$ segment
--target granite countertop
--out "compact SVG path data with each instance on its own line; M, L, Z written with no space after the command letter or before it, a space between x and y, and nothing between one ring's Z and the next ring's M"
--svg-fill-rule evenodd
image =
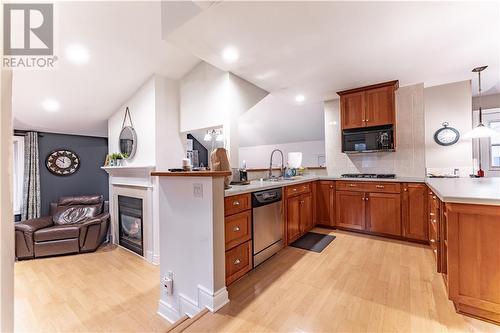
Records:
M378 178L346 178L338 176L315 176L300 176L291 180L273 181L266 181L254 180L248 185L231 185L230 189L225 190L225 197L229 196L254 192L262 190L293 185L316 180L333 180L356 181L364 181L387 182L418 182L422 183L426 181L424 177L401 177L390 179Z
M500 178L427 178L426 183L439 198L442 201L448 203L464 203L490 205L500 205Z
M426 183L439 198L441 201L449 203L462 203L492 205L500 205L500 178L435 178L413 177L400 177L392 179L384 179L344 178L335 175L329 176L310 176L297 177L292 180L285 180L273 182L256 180L247 185L234 185L229 189L225 190L225 196L249 193L267 189L288 186L301 183L318 180L366 181L385 182L411 182Z

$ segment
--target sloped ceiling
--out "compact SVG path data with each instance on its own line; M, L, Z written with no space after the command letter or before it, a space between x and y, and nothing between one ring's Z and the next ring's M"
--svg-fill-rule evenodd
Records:
M399 78L401 86L422 82L428 86L473 79L473 91L477 91L475 79L471 69L477 66L486 64L490 66L483 74L483 88L486 93L492 93L499 89L500 3L475 1L463 2L427 1L415 2L399 1L377 2L315 2L301 1L295 2L261 1L234 2L226 1L213 5L171 33L167 39L181 48L222 69L230 71L274 94L291 101L297 93L303 93L309 101L319 101L337 98L336 91ZM221 59L221 51L228 45L236 47L241 55L237 63L227 64Z
M58 42L60 53L57 70L15 71L13 81L13 110L15 121L15 128L64 133L72 133L101 136L107 136L107 118L119 108L125 100L155 72L175 79L181 77L197 63L199 59L163 40L161 26L161 2L142 1L104 2L99 1L87 2L60 1L55 3L58 20L58 28L55 32L55 37ZM67 61L64 56L64 48L71 43L79 43L88 48L90 55L90 63L83 65L75 65ZM61 106L59 112L49 113L41 109L41 103L46 97L58 100Z

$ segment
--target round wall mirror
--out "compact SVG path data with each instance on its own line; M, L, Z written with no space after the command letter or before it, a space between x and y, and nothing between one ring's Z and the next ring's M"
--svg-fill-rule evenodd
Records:
M123 127L120 134L119 139L120 152L125 155L126 153L127 159L128 159L132 158L135 154L137 146L137 138L136 133L133 127L129 126L124 126L126 127Z

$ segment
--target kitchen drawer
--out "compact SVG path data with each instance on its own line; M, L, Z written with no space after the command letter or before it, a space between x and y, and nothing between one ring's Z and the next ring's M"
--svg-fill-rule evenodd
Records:
M292 196L304 193L307 193L311 191L311 183L304 183L302 184L295 185L289 186L287 186L285 190L287 196Z
M399 183L381 182L377 182L347 181L336 181L336 190L353 191L370 192L391 193L400 193L401 188Z
M251 198L250 193L246 194L236 195L233 196L225 197L224 203L224 207L225 215L226 216L238 213L243 211L248 210L251 208Z
M248 210L243 212L231 215L225 218L225 243L226 251L238 245L251 239L251 223L252 219L251 210Z
M252 269L252 242L248 241L226 252L225 262L226 274L226 285L229 285L240 278Z

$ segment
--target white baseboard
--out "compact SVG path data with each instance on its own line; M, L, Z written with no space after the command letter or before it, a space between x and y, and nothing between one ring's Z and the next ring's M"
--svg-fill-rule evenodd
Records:
M181 316L179 312L173 307L169 304L162 300L160 300L159 303L159 307L157 313L159 315L171 323L173 323L178 320Z
M192 317L199 313L205 308L212 312L217 311L229 302L228 293L226 287L224 287L214 293L202 286L198 284L198 300L196 301L180 293L177 296L179 301L178 309L171 304L169 304L163 300L160 300L159 305L158 314L171 322L174 322L185 314Z
M160 256L158 255L154 255L152 256L152 260L151 262L155 265L160 265Z
M226 287L224 287L213 293L204 287L198 284L198 297L200 305L207 308L212 312L214 312L218 310L228 303L229 303L228 293Z

